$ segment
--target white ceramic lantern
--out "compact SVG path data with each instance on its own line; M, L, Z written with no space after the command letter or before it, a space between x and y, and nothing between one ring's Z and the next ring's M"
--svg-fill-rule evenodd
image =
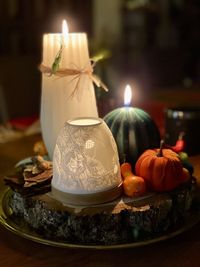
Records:
M121 193L121 186L122 182L121 178L117 147L111 132L103 120L99 118L79 118L67 121L61 130L58 136L53 158L53 168L52 191L54 197L64 203L68 203L82 205L96 204L110 201L118 197Z

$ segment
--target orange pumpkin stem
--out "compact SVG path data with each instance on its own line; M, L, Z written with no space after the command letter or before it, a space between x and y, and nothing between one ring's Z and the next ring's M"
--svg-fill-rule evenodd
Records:
M157 152L157 157L163 157L163 153L162 152L164 144L164 140L161 140L160 143L160 147L158 153Z

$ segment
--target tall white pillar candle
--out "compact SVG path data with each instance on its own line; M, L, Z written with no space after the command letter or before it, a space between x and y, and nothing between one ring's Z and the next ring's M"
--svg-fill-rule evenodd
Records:
M52 158L55 145L58 134L59 131L66 121L78 117L98 117L94 88L92 81L90 76L86 74L59 77L55 75L48 75L43 73L42 78L41 116L42 135L50 157ZM59 69L64 68L82 70L88 70L91 66L88 49L87 37L85 33L67 33L54 34L50 33L43 36L43 60L42 65L52 68L51 67L59 51L62 43L63 47Z

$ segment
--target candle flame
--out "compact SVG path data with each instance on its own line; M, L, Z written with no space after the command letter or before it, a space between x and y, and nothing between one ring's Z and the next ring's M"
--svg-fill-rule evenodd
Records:
M65 40L68 38L68 32L69 34L68 26L66 20L63 20L62 25L62 33Z
M124 95L124 104L125 106L129 106L131 102L132 96L132 90L130 85L126 85Z

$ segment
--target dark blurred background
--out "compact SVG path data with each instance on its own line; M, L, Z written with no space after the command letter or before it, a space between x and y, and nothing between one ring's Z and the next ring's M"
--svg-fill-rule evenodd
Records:
M93 0L0 0L0 120L4 120L21 117L39 115L41 87L41 76L38 70L42 55L42 35L47 32L61 32L62 20L66 18L71 32L87 32L89 40L91 56L98 54L103 54L108 56L97 65L96 71L110 88L110 92L106 95L100 90L96 91L99 103L105 99L116 102L120 102L125 83L131 83L135 88L135 101L141 102L150 99L154 94L161 97L162 93L174 88L179 89L174 97L170 95L168 102L177 102L180 96L186 96L185 102L189 101L187 95L193 95L192 101L198 101L196 96L199 92L200 76L200 0Z

